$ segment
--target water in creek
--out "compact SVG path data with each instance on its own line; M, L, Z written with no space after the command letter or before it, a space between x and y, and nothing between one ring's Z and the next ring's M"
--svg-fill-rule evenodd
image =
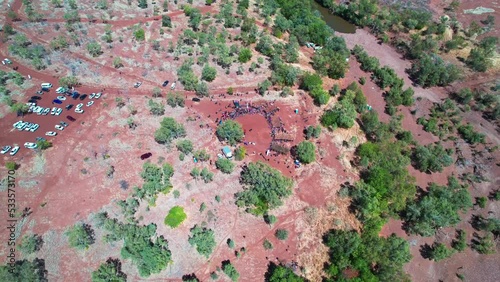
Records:
M344 33L355 33L356 27L356 26L337 16L332 14L327 8L325 8L316 2L317 1L311 0L313 8L319 11L322 16L323 20L327 23L327 25L337 32Z

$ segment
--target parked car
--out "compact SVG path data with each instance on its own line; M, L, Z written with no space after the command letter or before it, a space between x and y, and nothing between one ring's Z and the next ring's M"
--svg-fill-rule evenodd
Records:
M62 111L62 108L57 108L55 115L58 116L62 113L63 109Z
M198 99L200 98L194 97L193 96L192 101L196 102L200 102L202 100Z
M51 88L53 85L50 83L42 83L41 86L43 88Z
M11 60L10 60L6 58L1 62L4 64L12 64Z
M80 104L77 104L76 108L78 109L83 107L83 103L78 103Z
M176 85L176 82L174 82L171 86L171 90L174 90Z
M137 82L135 83L134 84L134 88L137 88L141 86L142 84L142 82Z
M62 101L58 99L54 99L52 102L54 105L54 103L57 104L62 104Z
M30 103L36 103L39 101L35 99L31 99L27 102Z
M37 100L41 100L42 98L39 96L32 96L31 99Z
M35 139L37 142L42 141L46 141L46 138L40 137L36 137Z
M73 117L68 115L67 118L69 120L73 122L77 120Z
M43 91L40 90L35 93L38 95L43 95Z
M46 115L50 113L50 108L45 108L42 113L42 115Z
M67 127L69 124L63 121L60 121L60 125L65 126L63 127Z
M88 107L89 107L94 104L94 101L90 101L86 104L87 106Z
M72 104L67 105L66 108L65 106L66 110L70 110L74 105Z
M24 127L25 132L26 131L29 131L33 124L34 123L27 122Z
M163 82L165 83L162 84L163 87L166 87L168 85L169 81L167 80Z
M34 132L40 127L39 124L35 124L31 126L29 130L30 132Z
M80 97L80 94L76 92L77 93L73 93L72 96L72 98L75 100Z
M37 148L38 145L35 143L30 142L26 142L24 145L25 147L29 149L33 149Z
M6 145L8 146L3 146L0 152L1 154L5 154L6 153L11 149L11 146Z
M48 131L48 133L47 131L45 135L48 136L56 136L57 134L57 132L52 131Z
M11 150L9 154L12 156L13 156L19 151L20 147L18 146L14 146Z
M79 97L80 100L84 100L87 96L88 95L84 94Z
M57 107L53 107L51 111L51 115L54 115L57 110Z
M64 96L57 96L57 100L58 99L62 101L66 100L66 97Z
M75 113L79 113L80 114L84 113L84 110L80 109L82 108L77 108L76 110L75 108Z
M92 93L89 95L89 99L93 99L95 97L96 93Z
M59 125L55 125L55 129L60 130L62 130L60 131L64 130L64 127L58 124Z
M148 158L152 156L152 153L148 152L149 153L146 153L142 155L141 156L141 160L147 159Z
M66 88L62 87L58 87L56 90L56 93L61 94L65 92L66 92Z
M101 97L102 93L100 92L98 92L97 94L96 92L95 99L99 99Z

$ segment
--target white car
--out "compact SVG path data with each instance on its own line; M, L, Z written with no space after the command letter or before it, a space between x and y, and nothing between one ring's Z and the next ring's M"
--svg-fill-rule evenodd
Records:
M36 143L26 142L24 145L25 147L29 149L33 149L37 148L37 144Z
M96 93L94 98L97 99L99 99L101 97L102 93L101 92L97 92L99 93Z
M9 59L5 58L2 62L6 62L3 64L12 64L12 63Z
M17 122L13 124L13 127L17 129L18 129L25 123L22 121L17 121Z
M55 115L58 116L62 113L63 109L62 108L58 108L56 111Z
M66 100L66 97L64 96L57 96L57 99L62 100L60 101Z
M76 108L78 109L75 109L75 113L79 113L80 114L84 113L84 110L80 108Z
M12 156L13 156L18 152L20 148L19 146L16 146L12 148L10 153L8 153Z
M78 109L83 107L83 103L80 103L76 105L77 110Z
M94 101L91 101L87 102L87 107L89 107L94 104Z
M50 108L45 108L42 113L42 115L46 115L50 112Z
M57 109L57 107L53 107L50 114L53 115L56 113Z
M93 99L95 97L96 93L92 93L89 95L89 99Z
M30 132L34 132L40 127L39 124L35 124L31 126L29 130Z
M31 105L29 109L28 110L29 113L33 112L35 110L36 106L37 105Z
M16 125L16 129L20 130L21 131L25 129L28 125L28 123L26 122L21 122L20 124Z
M61 131L64 130L64 127L60 125L55 125L55 127L56 129Z
M1 151L0 152L2 154L4 154L8 152L11 148L11 146L7 146L9 145L2 147Z
M56 93L59 94L61 94L67 91L66 90L64 87L59 87L56 89Z
M142 84L142 82L137 82L135 83L134 84L134 88L137 88L141 86Z
M48 133L47 131L45 135L48 136L56 136L57 134L57 132L49 131Z
M33 124L34 123L30 123L28 122L23 126L25 131L29 131L31 127Z

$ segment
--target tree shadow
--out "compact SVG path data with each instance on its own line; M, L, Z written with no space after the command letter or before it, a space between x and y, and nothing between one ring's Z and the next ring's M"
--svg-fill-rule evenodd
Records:
M427 244L421 245L420 250L419 250L422 257L426 259L430 259L432 252L433 249L432 248L429 244L425 243Z

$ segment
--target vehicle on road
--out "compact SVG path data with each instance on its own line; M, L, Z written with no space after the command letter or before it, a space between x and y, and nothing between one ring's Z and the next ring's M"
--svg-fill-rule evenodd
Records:
M168 85L169 81L170 80L167 80L163 82L162 86L165 87Z
M48 136L56 136L57 134L57 132L52 131L48 131L48 133L47 131L45 135Z
M90 101L87 103L87 107L89 107L94 104L94 101Z
M64 130L64 127L60 125L55 125L55 127L56 129L61 131Z
M52 102L54 105L54 103L57 104L62 104L62 101L58 99L54 99Z
M100 92L98 92L97 94L96 92L95 99L99 99L101 97L102 93Z
M60 125L65 126L63 127L67 127L69 124L63 121L60 121Z
M69 109L73 108L74 105L72 104L70 104L65 107L66 109L67 110L71 110Z
M171 89L172 90L174 90L176 85L176 82L174 82L173 84L172 82Z
M87 94L83 94L78 98L83 101L87 96Z
M142 82L137 82L135 83L134 84L134 88L137 88L141 86L142 84Z
M201 100L198 98L194 97L193 99L192 97L192 101L196 102L200 102Z
M41 100L42 98L39 96L32 96L31 99L37 100Z
M42 83L41 86L43 88L51 88L53 85L50 83Z
M24 145L25 147L29 149L33 149L37 148L38 145L35 143L30 142L26 142Z
M77 108L76 110L75 108L75 113L79 113L80 114L84 113L84 110L80 109L82 108Z
M19 151L20 147L18 146L14 146L11 150L9 154L12 156L13 156Z
M73 122L77 120L73 117L68 115L67 118L69 120Z
M148 158L152 156L152 153L148 152L149 153L146 153L142 155L141 156L141 160L147 159Z
M55 115L58 116L62 113L63 109L62 111L62 108L57 108Z
M6 58L3 60L2 59L2 63L5 64L12 64L12 61L10 59Z
M5 154L6 153L11 149L11 146L6 145L8 146L3 146L0 152L1 154Z
M62 101L66 100L66 97L64 96L57 96L57 100L58 99Z

